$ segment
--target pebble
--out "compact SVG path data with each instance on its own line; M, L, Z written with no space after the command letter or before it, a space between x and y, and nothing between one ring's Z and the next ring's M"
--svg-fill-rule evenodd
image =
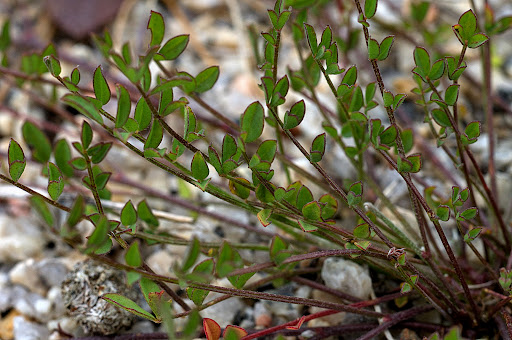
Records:
M50 333L46 327L36 323L28 321L22 316L14 317L14 323L13 321L14 329L14 340L45 340L49 338Z
M38 257L42 252L46 243L46 238L40 227L32 217L15 217L3 215L0 215L0 262L12 262L21 261L31 257Z
M372 287L372 282L370 277L368 268L351 261L340 258L327 258L324 262L321 272L321 276L327 286L331 288L339 290L364 300L369 298Z
M233 297L213 305L204 310L200 313L203 318L210 318L214 320L223 328L228 325L233 324L235 316L242 310L246 309L246 305L242 302L241 298ZM222 279L211 283L214 285L228 287L232 287L227 279ZM212 292L205 299L204 303L211 301L223 295L223 294Z
M32 258L17 263L9 273L10 281L15 284L19 284L27 288L32 292L42 295L46 294L47 290L54 286L60 285L68 271L66 266L58 259L44 259L40 261L36 261Z

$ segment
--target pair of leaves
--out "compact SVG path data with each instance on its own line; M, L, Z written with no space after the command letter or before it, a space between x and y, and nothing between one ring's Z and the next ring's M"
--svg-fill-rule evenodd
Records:
M452 26L452 29L458 39L462 45L468 46L470 48L477 48L484 44L489 39L488 36L483 33L476 33L477 27L477 20L476 16L472 10L468 10L459 17L458 24Z
M397 159L397 169L399 172L403 172L416 173L420 171L422 163L421 160L421 154L415 154L408 156L404 160L400 155Z
M237 250L231 246L228 242L224 242L221 247L218 254L216 262L215 271L219 277L227 277L230 282L234 287L238 289L242 289L245 284L255 273L249 273L237 275L229 275L233 270L243 268L243 261Z
M378 41L372 38L368 39L368 55L370 60L377 60L382 61L386 59L389 55L392 46L394 41L394 36L386 36L379 45Z
M347 194L347 204L351 207L355 206L361 203L362 199L363 191L363 186L362 182L358 181L359 182L356 182L351 185Z
M228 340L239 340L248 334L246 330L240 327L232 325L228 325L224 330L224 332L222 332L220 325L212 319L208 318L203 318L203 329L206 336L207 340L219 340L222 334L223 339Z
M334 197L328 194L324 194L318 201L312 201L306 204L302 208L302 213L305 218L310 221L322 222L331 218L337 213L338 203Z
M445 69L445 62L442 58L431 64L430 55L423 47L416 47L413 54L416 67L411 71L416 74L426 83L428 83L428 80L435 80L439 79L443 76Z

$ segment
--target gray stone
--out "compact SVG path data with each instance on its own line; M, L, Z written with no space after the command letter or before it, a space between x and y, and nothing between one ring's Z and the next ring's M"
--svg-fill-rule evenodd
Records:
M372 287L372 282L367 268L353 262L340 258L327 258L322 266L321 276L327 286L331 288L336 289L364 300L369 298Z
M33 218L25 217L12 217L4 215L0 215L0 262L14 262L26 259L32 257L38 257L42 252L46 242L46 238L41 227L37 224Z
M14 340L44 340L49 339L50 333L46 327L42 325L32 322L25 320L25 318L21 316L14 318L13 326L14 330Z
M201 316L204 318L210 318L214 320L223 328L230 324L233 324L234 319L236 314L247 307L245 305L239 298L233 297L213 305L200 312ZM224 295L223 294L212 292L206 297L205 302L206 303L219 297ZM227 279L224 279L211 283L218 286L232 287Z
M60 259L44 259L40 261L35 261L32 257L15 265L9 273L10 281L15 284L20 284L33 292L44 296L49 289L54 286L59 286L64 279L68 271L66 265Z

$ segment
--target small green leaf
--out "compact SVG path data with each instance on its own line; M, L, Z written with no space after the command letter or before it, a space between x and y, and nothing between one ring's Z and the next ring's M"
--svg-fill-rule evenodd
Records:
M207 178L209 174L209 171L208 166L203 157L202 153L198 151L198 152L195 153L191 163L191 166L192 176L200 182Z
M146 277L142 277L139 283L141 290L146 301L157 317L160 313L159 306L160 299L153 294L162 292L160 286L152 280Z
M375 15L377 8L377 0L365 0L364 11L364 12L366 19L370 19Z
M66 177L72 177L74 173L73 169L69 162L71 159L71 150L68 143L65 139L61 139L57 141L54 147L54 155L56 164L62 172Z
M458 84L452 84L454 85L450 85L446 90L445 95L445 101L447 105L452 106L456 104L458 98L459 90L460 85Z
M160 322L155 316L147 312L141 307L137 305L137 303L126 297L116 293L107 293L100 297L111 304L121 308L130 312L131 313L157 323Z
M275 10L267 10L267 12L268 14L273 27L275 28L273 29L279 30L275 27L277 26L278 18L278 12L277 14Z
M472 10L468 10L459 17L458 23L462 28L462 32L460 32L461 36L463 40L468 40L475 34L477 27L477 21L476 16Z
M325 194L320 197L319 201L321 204L321 217L323 220L327 220L335 216L337 212L338 208L338 203L336 199L332 196L329 194Z
M421 154L415 154L407 157L407 159L410 163L411 164L411 168L408 172L416 173L420 171L421 167Z
M432 112L432 116L436 123L443 127L450 127L451 125L450 119L445 111L440 109L433 109Z
M318 230L318 227L314 226L314 225L307 222L303 220L299 220L299 224L301 228L304 232L313 232Z
M316 34L314 28L310 25L308 24L304 24L304 26L306 33L308 43L310 47L313 57L315 57L318 51L318 47Z
M464 131L466 135L470 141L476 140L480 135L481 127L481 123L478 121L473 121L467 125Z
M90 125L87 121L82 122L81 139L82 146L85 150L89 147L93 137L93 133L92 129Z
M31 147L32 151L32 155L37 162L45 163L49 160L52 150L50 142L48 138L37 126L32 123L27 121L23 124L22 129L23 137L26 143Z
M64 183L63 181L61 172L57 166L49 161L48 166L48 175L49 177L47 190L51 198L55 201L59 198L62 193L64 187Z
M223 242L218 255L216 265L216 272L219 277L223 277L228 276L229 273L236 269L243 267L243 261L239 254L237 250L232 247L228 242Z
M474 207L466 209L464 211L460 213L460 217L461 217L465 220L470 220L476 217L477 213L478 213L478 209Z
M474 35L469 39L468 43L468 47L471 48L477 48L479 47L489 40L489 37L486 35L482 33L479 33Z
M162 47L155 56L155 60L173 60L179 57L187 47L189 40L189 35L187 34L185 35L179 35L168 40Z
M236 275L227 277L230 283L237 289L242 289L247 281L256 273L245 273L247 274Z
M272 261L278 265L282 264L284 260L291 256L290 252L287 251L288 247L287 245L279 235L277 235L273 237L269 251L270 259L271 257Z
M428 77L432 80L437 80L443 76L445 68L445 60L443 59L439 59L433 64L429 74L428 73Z
M104 77L100 66L94 71L93 82L94 92L96 97L100 102L102 106L108 103L111 97L111 93L105 77Z
M380 53L380 49L379 44L375 39L372 38L368 40L368 57L370 60L374 60L378 59Z
M9 47L11 43L10 32L10 19L6 18L2 27L2 30L0 34L0 51L5 52L8 47Z
M414 144L414 137L411 129L405 129L401 131L401 136L404 149L405 154L406 153L410 152Z
M380 52L378 56L378 60L382 61L388 58L390 51L394 41L394 36L386 36L388 37L384 38L380 44Z
M436 213L440 220L441 219L443 221L448 221L450 217L450 210L448 206L444 205L439 205L436 210Z
M270 217L272 213L271 209L262 209L257 213L257 217L259 221L262 225L263 227L267 227L271 223L269 220Z
M87 117L92 119L100 124L103 124L103 119L99 112L97 107L91 102L92 98L87 97L83 97L77 94L66 94L61 100L65 103L72 107Z
M353 93L349 107L349 111L351 112L355 112L359 110L360 110L364 103L363 95L362 90L360 86L356 86L353 92Z
M278 18L276 25L273 27L278 31L282 29L288 20L292 12L287 10L282 12L281 13Z
M188 247L187 253L183 262L181 269L184 272L188 271L195 263L199 256L201 247L199 241L195 236Z
M275 140L267 140L263 142L262 142L258 148L257 152L256 152L258 156L259 156L261 161L265 161L271 163L273 162L277 149L277 141Z
M238 177L234 178L237 180L236 182L231 180L229 182L229 187L231 192L239 197L243 199L247 199L249 196L251 191L249 188L250 184L248 180L244 178ZM239 182L245 183L248 186L242 186Z
M77 170L82 171L86 169L87 168L87 164L86 160L82 157L76 157L78 158L73 158L70 162L71 166Z
M131 107L131 101L130 96L128 92L125 87L121 85L117 85L117 94L118 98L117 111L115 126L117 128L122 128L126 123L128 119L130 113Z
M282 105L285 101L285 99L284 99L288 92L289 88L289 81L287 76L285 75L276 83L272 93L272 98L270 104L271 106L275 106Z
M125 256L125 260L128 265L136 268L141 266L143 262L141 256L139 248L139 242L135 240L130 246L126 252Z
M8 153L8 158L9 172L10 176L13 181L17 182L21 176L25 168L26 164L26 160L22 149L18 143L12 138L9 144Z
M471 242L477 238L480 234L482 232L483 228L479 227L475 228L473 228L467 232L464 236L464 241L467 242Z
M401 288L400 293L404 294L410 292L412 289L411 285L409 283L405 282L401 283Z
M96 174L94 178L95 180L97 190L101 191L102 190L104 189L111 175L111 173L109 172L100 172Z
M83 197L84 196L78 195L75 200L72 206L66 222L67 226L71 228L75 226L84 216L84 212L85 204Z
M305 104L304 99L300 101L295 103L290 109L290 111L285 112L284 123L284 129L291 129L297 127L302 121L305 115Z
M321 219L321 208L318 202L314 201L313 201L304 205L302 209L302 213L305 218L309 220L318 221L322 220Z
M364 223L365 224L361 224L356 227L353 232L354 237L360 238L363 239L367 239L371 237L371 229L370 229L368 224Z
M384 90L383 94L383 98L384 106L386 107L390 107L392 106L394 101L394 97L392 93L390 91Z
M78 68L75 67L71 73L70 79L73 84L77 86L80 81L80 73L78 69Z
M151 40L150 44L151 46L158 45L162 42L165 30L165 26L163 17L160 13L152 11L151 12L150 19L149 19L147 27L151 32Z
M347 194L347 202L349 206L353 206L357 205L362 202L363 187L362 182L359 181L354 183L350 186L349 191Z
M256 101L249 105L243 114L241 118L241 138L247 143L253 142L260 136L263 131L264 123L264 111L263 107L260 103Z
M147 203L145 199L141 201L140 201L138 205L137 206L137 214L139 218L147 223L151 226L156 226L160 225L158 220L155 216Z
M186 291L189 298L196 306L200 306L209 293L209 291L196 288L188 287L187 287Z
M200 72L196 77L196 87L194 91L198 93L202 93L207 91L211 89L214 85L218 79L219 75L219 66L211 66Z
M153 122L151 129L144 146L144 149L152 149L150 148L157 149L160 144L163 138L163 128L159 121L160 120L155 119Z
M315 163L321 161L325 152L326 142L325 138L327 134L323 133L314 138L310 151L310 161Z
M91 162L94 164L97 164L101 162L106 156L108 152L111 148L113 143L109 142L111 143L99 143L93 146L88 150L88 154L91 158Z
M121 213L121 223L125 226L130 226L135 224L137 220L137 213L133 204L130 199L125 205L122 210Z
M45 223L49 226L54 227L54 219L53 215L48 207L47 203L40 197L36 196L31 196L30 199L31 204L33 207L43 219Z
M313 195L310 189L303 185L302 185L299 190L297 194L297 196L296 207L300 210L302 210L303 206L308 203L314 200Z
M88 237L87 246L87 253L93 252L97 249L103 245L108 238L109 227L110 225L108 220L105 215L101 215L98 220L94 224L95 228L91 235Z
M427 51L422 47L417 47L414 51L414 61L418 68L417 70L418 74L424 78L430 73L431 68L430 61L430 57Z
M138 129L139 131L143 130L147 128L151 122L152 114L151 115L151 110L144 98L140 98L137 104L135 109L134 118L138 123L139 124Z
M379 135L380 139L380 143L390 146L394 143L398 134L397 131L396 126L392 125L387 128Z
M52 75L52 76L56 77L56 78L60 76L61 70L60 62L56 59L54 55L44 56L43 60L46 66Z
M357 70L356 66L351 66L346 72L342 79L341 84L345 84L350 86L354 85L357 79Z

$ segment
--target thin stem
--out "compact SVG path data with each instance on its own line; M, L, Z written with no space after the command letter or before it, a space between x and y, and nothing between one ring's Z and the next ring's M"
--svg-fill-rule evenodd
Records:
M218 286L195 282L187 281L188 287L196 288L229 295L252 299L258 299L304 305L349 312L357 314L364 315L371 317L381 317L386 316L382 313L380 313L363 309L351 307L346 305L316 300L314 299L294 297L262 292L249 291L240 289ZM134 268L124 264L116 262L105 257L94 254L90 254L91 257L97 260L119 269L138 273L147 278L175 284L179 284L180 280L176 278L150 273L142 269Z
M400 173L405 180L412 191L427 213L430 219L433 223L444 247L450 260L450 261L454 268L464 291L465 295L471 306L473 313L473 320L476 324L475 316L479 315L478 310L469 289L465 278L458 262L449 243L436 215L416 188L410 179ZM396 164L387 153L381 151L381 155L398 171Z
M84 155L83 155L86 161L88 174L90 190L92 192L98 212L100 215L104 215L104 211L103 208L97 187L96 186L94 175L91 164L91 160L87 154L86 154Z

